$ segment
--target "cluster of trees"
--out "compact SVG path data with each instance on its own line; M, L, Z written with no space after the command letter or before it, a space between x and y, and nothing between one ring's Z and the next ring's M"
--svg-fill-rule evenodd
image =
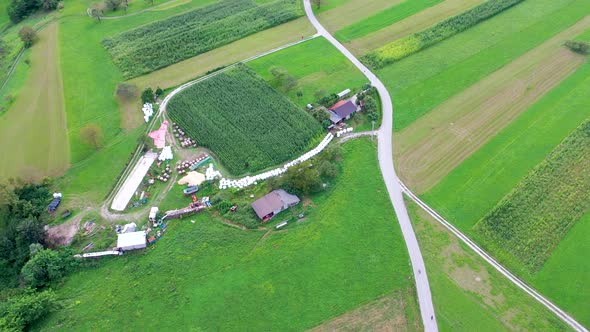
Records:
M19 32L19 36L23 43L25 48L29 48L30 47L36 42L37 38L37 33L33 28L28 26L25 26L21 28Z
M379 107L377 102L375 98L378 98L377 92L375 88L370 86L365 86L363 91L357 95L357 104L362 106L363 111L366 113L369 120L374 121L378 121L379 117Z
M331 124L330 120L329 119L330 117L328 111L325 107L321 106L317 107L315 107L310 110L308 110L308 113L313 117L321 124L324 129L328 128Z
M588 54L590 51L590 44L586 43L587 42L569 40L565 42L565 46L567 47L574 52L584 55Z
M44 225L47 221L47 214L45 210L51 198L50 185L49 180L39 184L25 184L12 180L9 184L0 185L0 331L22 331L35 320L45 315L58 306L55 294L47 288L50 283L64 276L76 263L72 257L72 253L66 250L56 251L46 248Z
M292 90L296 87L298 83L296 78L288 73L288 71L284 68L274 66L270 68L270 72L273 77L273 84L277 87L287 92ZM301 95L302 97L302 92Z
M326 182L337 177L340 171L337 163L341 158L342 154L340 145L334 144L325 149L323 152L313 159L289 168L283 176L271 179L271 185L275 188L283 188L290 192L302 195L307 195L317 193L325 189Z
M10 0L10 4L8 5L7 12L10 19L13 23L17 23L23 20L31 14L39 10L45 10L47 11L56 9L58 6L58 0Z
M163 95L164 91L159 87L158 86L155 92L154 92L152 88L148 87L142 92L141 97L142 103L154 103L156 99Z

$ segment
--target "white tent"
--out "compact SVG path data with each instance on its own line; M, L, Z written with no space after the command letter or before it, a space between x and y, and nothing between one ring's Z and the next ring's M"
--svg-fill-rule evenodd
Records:
M117 247L124 251L130 250L141 249L146 248L147 244L146 237L146 233L143 231L134 232L121 234L118 235Z

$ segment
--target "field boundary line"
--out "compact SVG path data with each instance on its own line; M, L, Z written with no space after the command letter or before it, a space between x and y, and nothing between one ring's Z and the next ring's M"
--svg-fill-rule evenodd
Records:
M524 291L552 312L573 329L580 332L589 332L586 328L549 300L509 271L509 270L499 263L490 255L482 249L474 242L455 227L413 193L409 189L401 180L398 180L403 192L414 202L418 205L438 222L446 228L493 267L518 287Z

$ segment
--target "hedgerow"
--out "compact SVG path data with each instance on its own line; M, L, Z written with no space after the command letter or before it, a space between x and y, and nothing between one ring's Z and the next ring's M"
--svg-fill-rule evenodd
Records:
M487 247L497 254L506 255L524 266L528 272L538 272L561 240L575 223L590 209L590 154L590 121L586 121L572 133L509 194L487 215L474 227L483 237Z
M186 131L190 137L194 137L200 145L210 149L220 160L223 165L234 175L257 171L293 159L305 151L314 137L321 132L321 127L313 118L275 90L245 66L241 65L237 68L217 75L188 88L173 98L167 106L168 115Z
M369 65L378 69L402 59L410 55L420 51L469 28L525 0L490 0L462 13L439 23L429 28L394 41L364 56L362 60Z
M139 76L211 50L265 29L287 22L302 15L301 4L296 0L279 0L271 3L258 5L253 0L227 0L183 14L142 26L106 39L102 43L112 56L114 62L120 69L126 78Z

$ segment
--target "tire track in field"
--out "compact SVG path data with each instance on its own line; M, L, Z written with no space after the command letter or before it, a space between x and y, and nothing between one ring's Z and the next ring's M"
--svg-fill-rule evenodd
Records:
M414 191L421 194L429 189L507 126L546 94L558 85L584 63L584 57L574 53L561 46L565 40L573 37L590 27L590 15L527 53L448 100L398 134L396 138L398 145L397 158L401 176Z

